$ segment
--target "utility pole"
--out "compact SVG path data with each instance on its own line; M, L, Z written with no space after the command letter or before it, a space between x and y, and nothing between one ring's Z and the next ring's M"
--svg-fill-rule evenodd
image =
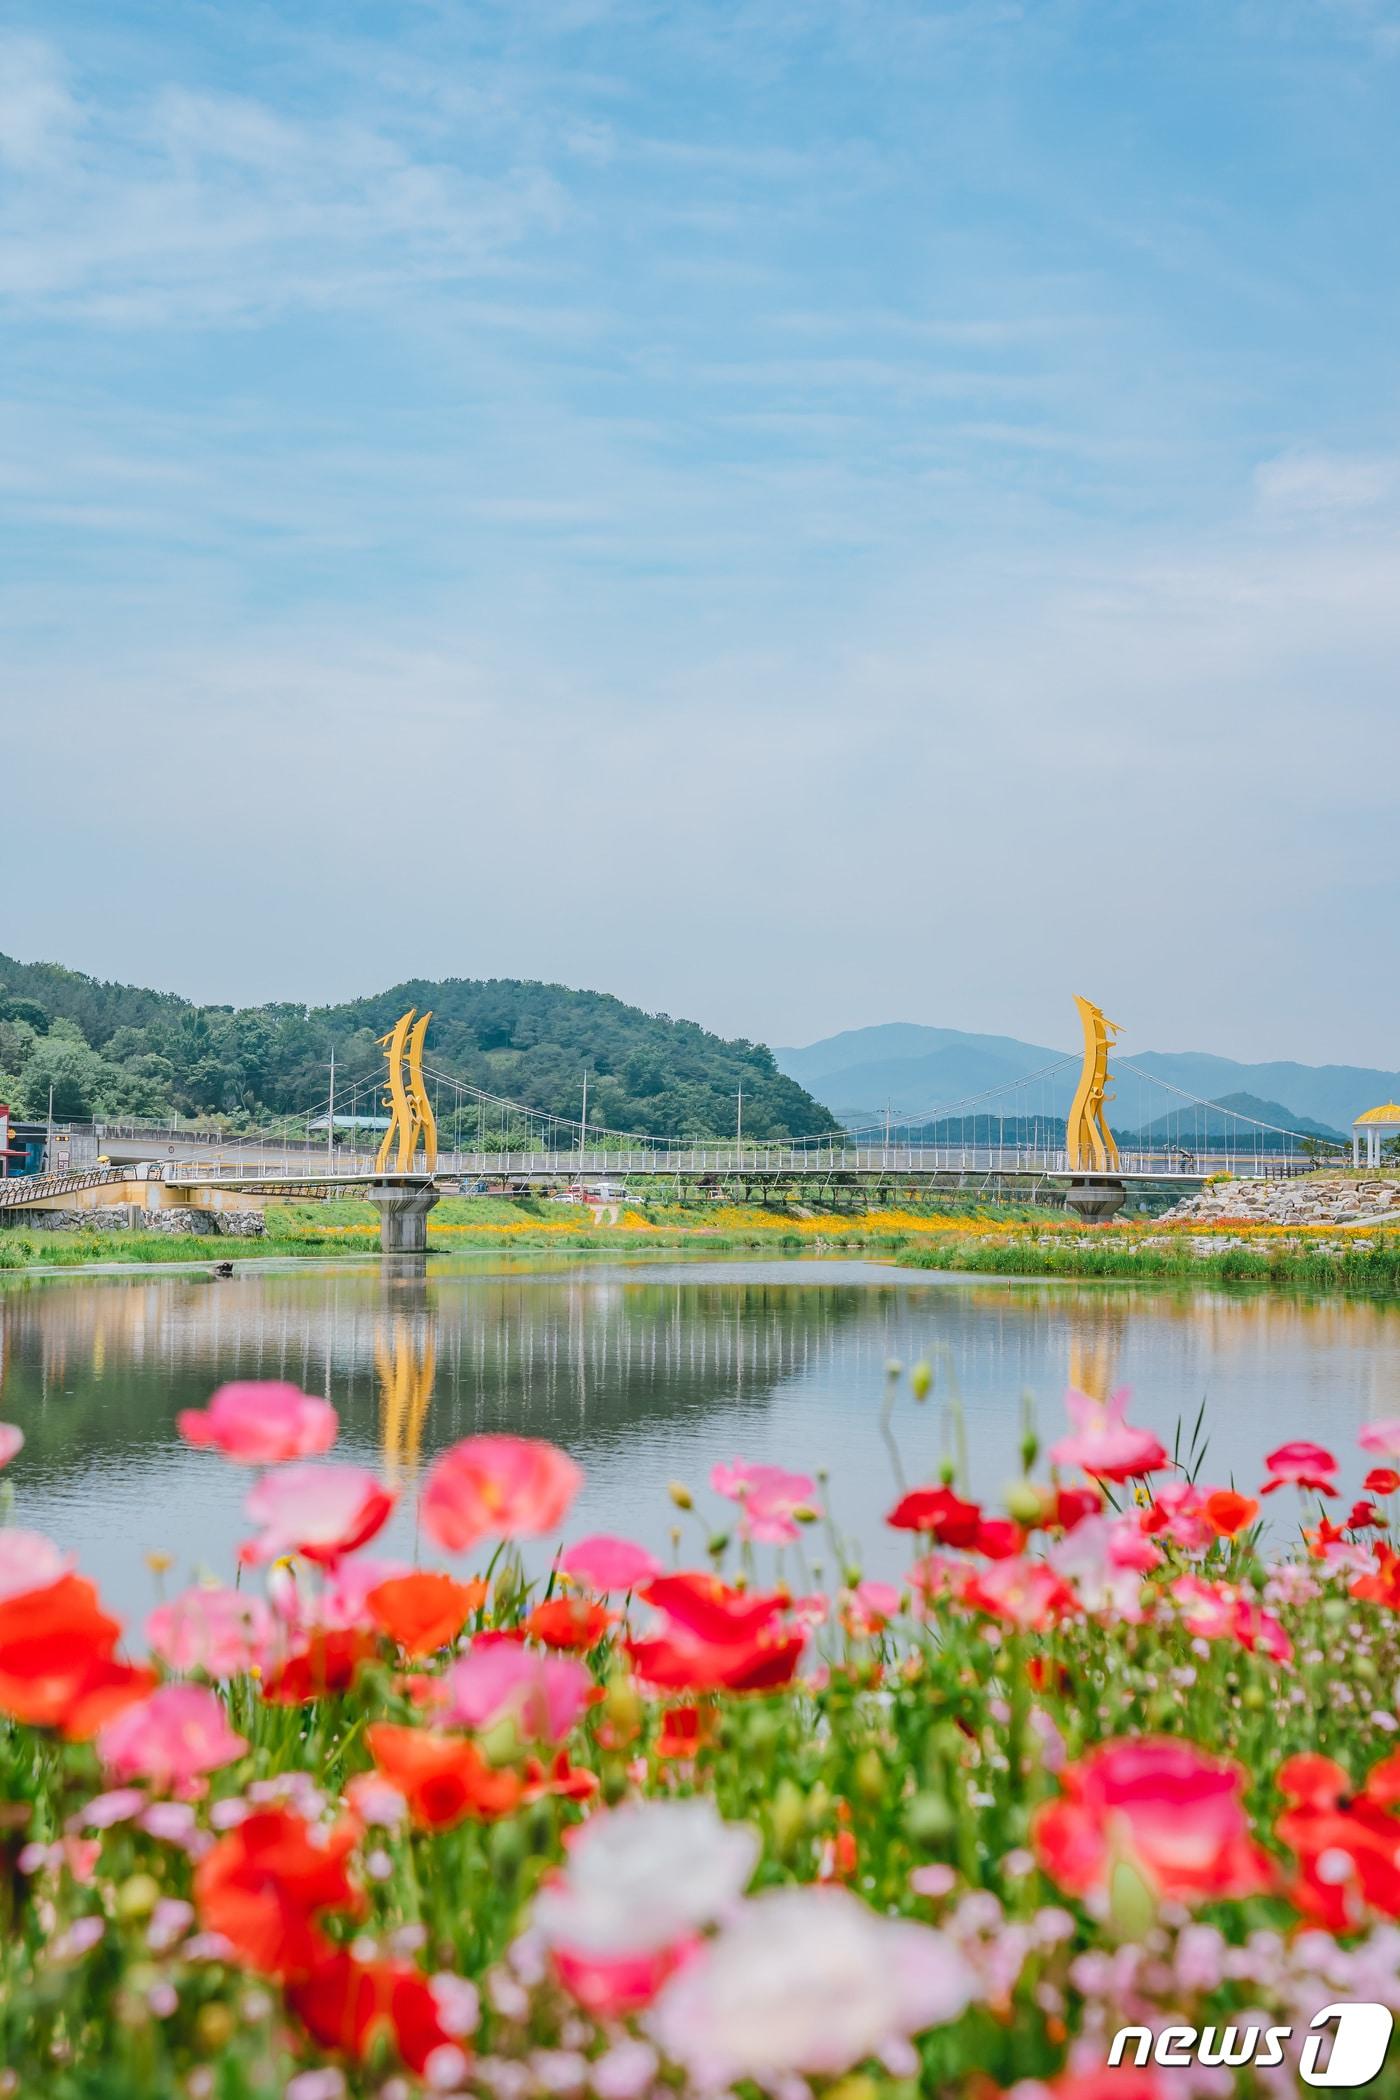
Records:
M54 1156L54 1133L53 1112L54 1088L51 1082L48 1089L48 1104L45 1161L45 1172L51 1174L55 1171Z
M334 1172L334 1127L335 1105L335 1053L333 1042L330 1053L328 1106L327 1115L327 1157L328 1173Z
M579 1176L581 1181L584 1169L584 1153L586 1133L588 1097L588 1069L586 1065L583 1070L583 1092L579 1142Z
M742 1119L743 1097L742 1085L739 1086L737 1100L736 1129L736 1150L742 1147Z

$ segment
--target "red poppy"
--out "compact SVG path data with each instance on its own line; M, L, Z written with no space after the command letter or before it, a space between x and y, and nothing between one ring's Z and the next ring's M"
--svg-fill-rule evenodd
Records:
M1103 1494L1097 1487L1080 1488L1057 1488L1052 1503L1043 1520L1045 1528L1072 1531L1079 1522L1100 1512L1103 1506Z
M1400 1918L1400 1821L1389 1810L1400 1794L1400 1756L1392 1755L1374 1768L1360 1794L1350 1795L1348 1775L1329 1759L1307 1754L1289 1759L1276 1775L1279 1788L1290 1804L1276 1821L1275 1833L1296 1857L1297 1871L1288 1892L1307 1918L1333 1933L1358 1930L1369 1912Z
M374 1635L362 1627L313 1630L303 1646L287 1657L265 1680L262 1694L268 1703L299 1704L348 1690L361 1664L375 1657L378 1649Z
M464 1583L443 1572L416 1571L407 1575L389 1578L368 1592L365 1605L375 1625L412 1657L424 1657L450 1644L460 1633L468 1617L485 1603L489 1585L480 1577Z
M1026 1533L1019 1524L1006 1516L980 1520L972 1545L972 1550L986 1559L1001 1560L1013 1558L1020 1554L1026 1542Z
M1266 1456L1265 1465L1270 1477L1261 1488L1261 1494L1269 1494L1288 1484L1325 1494L1338 1492L1335 1479L1337 1464L1335 1457L1322 1446L1307 1440L1295 1440L1281 1446Z
M0 1713L34 1727L58 1727L69 1740L86 1740L126 1705L147 1695L156 1683L152 1674L115 1658L121 1623L102 1612L95 1586L81 1577L66 1574L43 1588L17 1593L0 1601Z
M245 1964L265 1974L284 1976L306 1973L326 1954L328 1943L315 1921L322 1911L360 1912L363 1903L346 1875L345 1860L355 1841L355 1830L348 1823L327 1831L311 1828L302 1818L283 1808L255 1812L217 1841L194 1869L194 1898L202 1928L222 1934Z
M1296 1804L1310 1808L1333 1807L1351 1792L1352 1784L1348 1773L1335 1761L1321 1754L1304 1752L1295 1754L1284 1762L1276 1774L1276 1784L1280 1792Z
M525 1633L548 1647L562 1651L584 1652L597 1646L616 1619L602 1603L575 1596L561 1595L537 1604L523 1622Z
M1379 1467L1370 1470L1365 1477L1363 1484L1364 1488L1370 1495L1388 1495L1400 1488L1400 1473L1391 1468Z
M1334 1524L1323 1514L1314 1528L1302 1527L1301 1535L1311 1558L1325 1560L1331 1548L1347 1541L1345 1527Z
M404 1797L413 1821L421 1828L436 1830L448 1829L468 1817L488 1821L510 1813L520 1804L524 1790L514 1771L493 1769L467 1738L385 1722L369 1725L365 1737L377 1771Z
M598 1775L589 1768L571 1765L566 1750L560 1749L547 1767L537 1757L527 1757L524 1769L524 1798L528 1800L550 1795L578 1802L590 1801L600 1792L601 1782Z
M421 2077L428 2071L430 2060L441 2050L461 2050L460 2041L442 2025L442 2009L429 1980L410 1964L391 1960L360 1962L345 1951L328 1954L310 1973L296 1981L288 1992L290 2004L313 2039L321 2045L362 2061L382 2039L390 2039L405 2067ZM447 2068L447 2060L440 2058L433 2071Z
M628 1653L640 1678L663 1689L683 1691L771 1689L792 1682L806 1642L806 1628L785 1618L789 1600L781 1594L749 1593L733 1590L709 1574L685 1572L661 1577L647 1585L641 1596L664 1614L664 1630L655 1637L627 1642Z
M1369 1529L1385 1529L1386 1521L1369 1500L1359 1499L1353 1505L1344 1523L1344 1528L1352 1530Z
M662 1714L660 1731L655 1746L656 1756L681 1761L691 1761L713 1740L717 1730L717 1717L714 1707L706 1705L685 1704L667 1707Z
M905 1494L887 1515L885 1521L892 1528L917 1532L944 1546L965 1548L974 1545L983 1522L978 1504L961 1499L949 1486L917 1488Z
M1248 1527L1258 1515L1259 1505L1257 1499L1229 1490L1215 1490L1206 1496L1201 1506L1201 1511L1210 1527L1221 1537L1232 1538Z
M1033 1842L1043 1868L1059 1886L1076 1895L1107 1889L1115 1862L1126 1857L1158 1896L1188 1901L1247 1896L1272 1885L1269 1859L1252 1838L1242 1802L1245 1775L1237 1765L1212 1757L1182 1739L1144 1737L1107 1742L1060 1772L1061 1797L1040 1808L1033 1822Z

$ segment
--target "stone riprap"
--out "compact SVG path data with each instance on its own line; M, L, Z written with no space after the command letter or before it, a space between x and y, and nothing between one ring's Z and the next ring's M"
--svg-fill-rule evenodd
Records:
M1209 1185L1163 1214L1158 1223L1239 1223L1310 1227L1376 1223L1393 1216L1400 1223L1400 1178L1329 1176L1316 1175L1290 1181L1233 1179Z
M4 1214L0 1227L25 1231L113 1231L146 1230L170 1236L257 1238L266 1234L266 1222L262 1211L217 1211L174 1207L150 1212L135 1204L83 1208L17 1210Z

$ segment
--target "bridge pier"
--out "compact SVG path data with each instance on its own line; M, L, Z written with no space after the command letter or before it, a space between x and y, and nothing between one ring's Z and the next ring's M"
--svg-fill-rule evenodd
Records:
M423 1254L427 1250L427 1216L439 1200L439 1193L429 1176L384 1176L371 1181L365 1189L366 1199L380 1212L381 1251L384 1255Z
M1070 1181L1064 1196L1065 1209L1087 1222L1106 1221L1122 1209L1126 1201L1126 1190L1120 1180L1084 1180L1076 1178Z

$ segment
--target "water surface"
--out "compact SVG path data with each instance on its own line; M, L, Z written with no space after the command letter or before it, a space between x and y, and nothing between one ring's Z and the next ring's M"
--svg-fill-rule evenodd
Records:
M383 1466L404 1492L381 1550L414 1555L414 1483L434 1451L474 1431L507 1429L556 1439L586 1467L587 1487L570 1529L618 1529L662 1547L677 1516L664 1491L672 1478L702 1490L714 1461L739 1456L830 1470L830 1496L842 1526L868 1541L867 1568L895 1566L901 1550L878 1526L895 1484L879 1422L885 1362L930 1357L939 1372L934 1398L923 1410L902 1396L893 1423L903 1464L912 1479L936 1466L943 1432L939 1395L955 1384L965 1410L974 1488L990 1495L1016 1471L1024 1392L1033 1394L1046 1442L1060 1433L1065 1384L1133 1387L1133 1413L1171 1445L1178 1421L1206 1401L1211 1478L1255 1485L1261 1452L1304 1433L1352 1455L1356 1428L1371 1417L1400 1413L1400 1307L1213 1289L948 1277L846 1259L637 1261L508 1256L482 1264L434 1260L425 1276L389 1275L376 1263L239 1269L226 1281L198 1272L29 1276L0 1284L0 1415L25 1429L27 1447L10 1469L19 1520L71 1546L117 1608L139 1615L153 1596L146 1551L173 1553L179 1570L232 1570L248 1474L179 1442L174 1417L228 1377L287 1378L334 1401L344 1424L338 1454Z

